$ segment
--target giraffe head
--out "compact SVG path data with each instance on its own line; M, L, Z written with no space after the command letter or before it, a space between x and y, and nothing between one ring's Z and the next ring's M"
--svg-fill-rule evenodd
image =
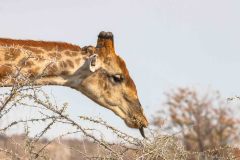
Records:
M112 33L108 32L101 32L98 37L98 40L95 53L94 55L90 56L88 64L90 74L83 79L80 86L81 91L91 99L102 106L111 110L117 115L123 119L127 126L140 129L141 134L144 138L143 128L148 126L148 122L143 112L143 110L138 98L136 87L133 81L130 76L125 63L122 58L118 56L115 52L114 47L113 37Z

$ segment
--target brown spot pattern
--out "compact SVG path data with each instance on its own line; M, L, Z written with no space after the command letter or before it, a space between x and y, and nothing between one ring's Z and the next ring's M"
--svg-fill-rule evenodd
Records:
M44 55L42 54L38 54L33 57L38 61L44 61L45 59Z
M26 67L30 67L35 64L34 63L33 61L26 61L25 64Z
M19 57L20 55L20 51L21 53L20 49L10 48L6 51L6 52L4 56L6 56L3 58L7 61L13 61Z
M61 74L62 75L69 75L70 73L71 72L64 70L66 71L62 71Z
M64 61L60 61L60 67L62 68L66 68L67 67L67 63Z
M0 66L0 77L3 77L12 73L12 66L8 64Z
M65 53L64 51L65 55L70 56L71 56L71 55L70 51L65 51Z
M76 60L75 58L75 62L76 64L80 64L81 58L77 58Z
M64 53L66 56L73 57L77 56L79 53L78 52L70 51L65 51Z
M74 68L74 63L70 60L68 60L66 61L69 66L73 68Z
M38 75L39 69L40 68L33 68L35 69L30 69L26 72L28 73L30 77L36 77Z
M56 64L52 65L47 68L47 73L50 75L57 75L58 68Z
M18 66L25 67L30 67L35 64L33 63L35 62L28 60L30 59L24 58L23 58L18 62Z
M57 58L55 59L60 60L62 57L60 53L54 52L50 52L49 55L51 58Z

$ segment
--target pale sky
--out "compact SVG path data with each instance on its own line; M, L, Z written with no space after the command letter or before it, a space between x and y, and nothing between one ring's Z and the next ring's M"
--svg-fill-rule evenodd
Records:
M240 76L238 72L240 65L240 0L234 0L143 0L50 0L0 0L0 37L41 40L62 41L77 44L82 47L86 45L96 45L97 37L98 33L103 30L113 32L115 39L115 45L117 53L124 58L126 62L131 75L137 85L139 96L145 112L149 119L156 110L161 108L164 97L163 93L173 88L184 86L193 86L206 89L210 88L219 90L223 96L228 97L240 94ZM59 102L69 102L71 107L69 111L71 116L86 115L97 117L101 117L108 122L113 125L132 135L139 134L138 131L128 128L121 119L116 116L111 112L99 106L80 93L71 89L62 87L47 87L47 90L52 92ZM24 114L20 116L28 116Z

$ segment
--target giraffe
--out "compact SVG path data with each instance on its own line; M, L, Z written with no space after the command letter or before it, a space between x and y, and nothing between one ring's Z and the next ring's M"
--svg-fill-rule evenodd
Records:
M136 86L130 76L123 59L115 53L113 33L109 32L105 32L103 31L99 33L96 47L90 46L82 47L68 43L60 42L32 41L34 40L17 40L0 38L0 87L10 87L16 83L13 77L20 72L16 72L21 70L21 75L30 79L34 79L34 85L56 85L69 87L79 91L101 106L111 110L118 116L123 119L126 125L131 128L135 128L139 129L142 136L145 137L143 128L148 127L148 122L138 98Z

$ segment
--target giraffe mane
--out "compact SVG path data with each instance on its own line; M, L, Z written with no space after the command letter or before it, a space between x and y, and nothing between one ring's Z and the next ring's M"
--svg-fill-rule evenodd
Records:
M16 40L12 39L0 38L0 45L5 46L19 45L22 46L40 47L44 49L45 50L49 50L56 49L56 48L60 51L64 50L79 51L81 50L80 46L68 43L62 42L43 41L25 40Z

